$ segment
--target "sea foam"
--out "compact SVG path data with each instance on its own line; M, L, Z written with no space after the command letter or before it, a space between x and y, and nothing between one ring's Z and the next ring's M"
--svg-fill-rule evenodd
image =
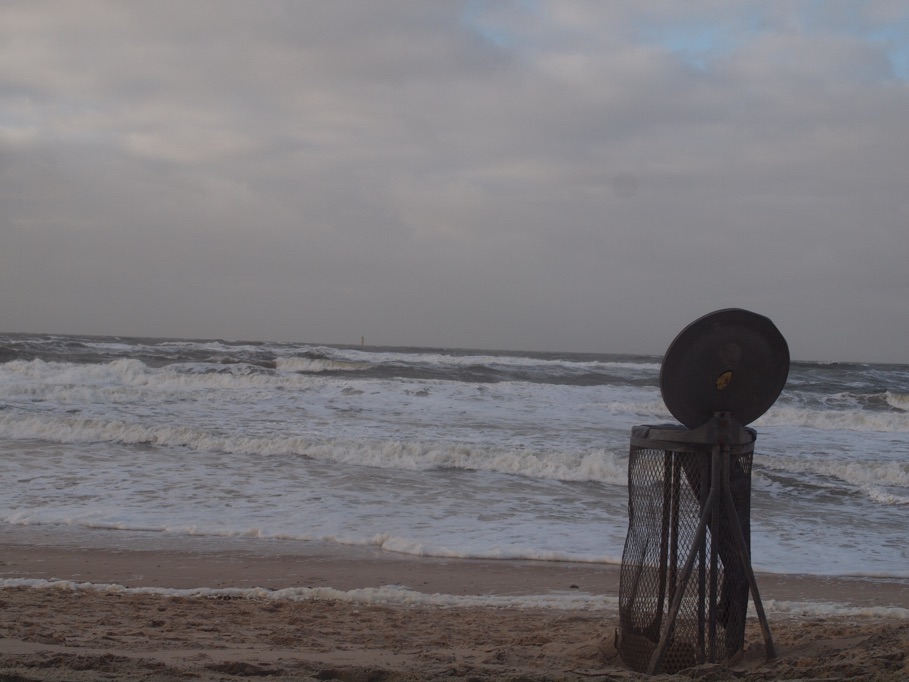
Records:
M166 597L209 599L226 598L272 601L332 601L362 604L415 607L515 609L541 609L557 611L594 611L617 617L618 597L591 594L575 590L544 594L516 595L454 595L438 593L430 594L418 591L403 585L387 585L376 588L341 590L328 587L293 587L274 590L260 587L248 588L220 588L202 587L183 589L152 587L127 587L113 583L99 583L36 579L9 578L0 580L0 588L26 588L40 590L79 591L112 594L130 594ZM887 607L857 606L827 601L818 602L769 600L761 600L767 614L803 617L859 617L909 620L909 609L900 607ZM754 605L749 603L749 616L756 617Z

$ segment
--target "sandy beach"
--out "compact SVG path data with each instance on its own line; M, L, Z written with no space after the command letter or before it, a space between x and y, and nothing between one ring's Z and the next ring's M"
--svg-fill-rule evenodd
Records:
M643 678L623 666L614 647L618 567L569 563L416 559L365 549L312 551L290 554L257 554L232 550L193 552L172 548L152 550L7 543L0 545L0 680L226 680L260 677L277 680L595 680ZM909 585L900 580L832 579L759 575L759 582L779 656L767 662L757 619L750 618L744 653L736 660L700 667L656 679L825 679L903 680L909 678Z

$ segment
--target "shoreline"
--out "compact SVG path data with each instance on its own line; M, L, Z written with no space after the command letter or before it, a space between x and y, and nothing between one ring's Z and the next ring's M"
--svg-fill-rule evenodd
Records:
M175 545L154 549L15 542L0 541L0 679L31 680L229 680L263 677L273 680L411 681L422 680L543 680L690 679L688 673L650 678L631 671L619 660L614 644L620 566L507 560L440 559L392 555L377 548L347 548L315 543L280 553L278 543L268 545L269 552L251 552L223 542L195 551ZM753 614L748 619L744 651L732 661L700 666L697 674L715 679L840 678L895 681L909 678L909 581L899 579L829 578L759 574L757 579L779 657L766 661L760 628Z
M618 599L620 566L612 564L526 560L417 557L386 552L376 547L350 547L324 543L295 543L287 548L276 542L253 550L219 543L193 550L181 542L154 548L23 542L0 539L0 580L25 579L182 590L203 588L216 589L226 588L278 590L290 588L329 588L345 591L393 586L425 594L511 596L577 593ZM762 601L834 604L853 609L893 609L909 611L909 578L756 573Z

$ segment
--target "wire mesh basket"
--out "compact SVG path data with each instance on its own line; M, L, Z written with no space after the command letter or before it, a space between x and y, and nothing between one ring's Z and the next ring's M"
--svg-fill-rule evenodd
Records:
M636 671L672 673L705 662L716 662L730 657L743 648L749 588L750 520L751 468L756 431L736 425L720 447L713 422L693 431L677 425L637 426L632 431L628 473L629 493L629 525L621 566L619 652L625 664ZM734 514L717 502L721 483L728 489ZM736 527L749 552L743 556L739 549Z

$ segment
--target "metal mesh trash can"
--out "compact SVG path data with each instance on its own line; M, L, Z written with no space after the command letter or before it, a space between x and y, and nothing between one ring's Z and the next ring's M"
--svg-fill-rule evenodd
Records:
M735 541L733 524L736 517L746 545L750 549L750 493L755 431L736 425L718 458L714 423L692 431L677 425L637 426L632 430L628 474L629 496L629 526L622 558L620 593L620 656L629 667L640 672L656 672L650 667L665 629L671 608L680 590L678 611L658 668L660 672L673 673L700 663L728 658L743 648L749 586L746 569ZM708 511L705 532L697 534L710 494L726 475L735 511L733 516L718 506ZM680 585L680 578L688 558L692 558L689 581Z

